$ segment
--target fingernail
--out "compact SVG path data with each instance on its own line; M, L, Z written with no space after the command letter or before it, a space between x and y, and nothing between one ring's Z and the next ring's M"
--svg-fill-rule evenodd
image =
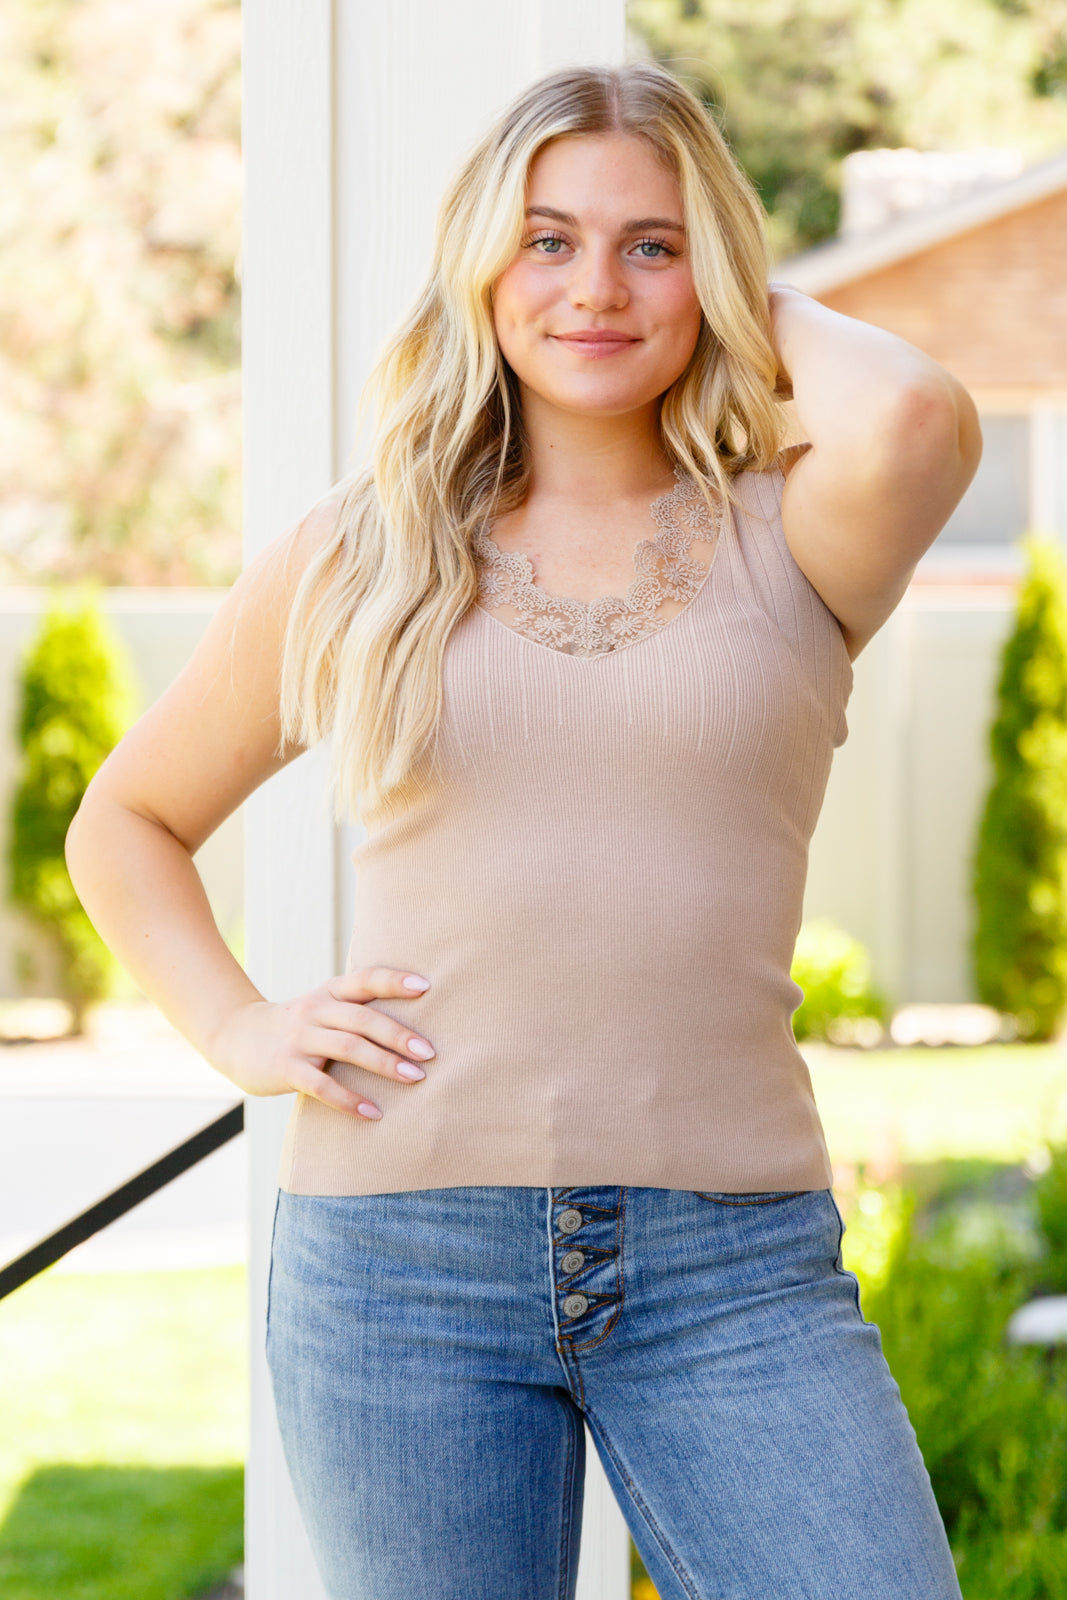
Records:
M358 1110L361 1115L371 1119L379 1119L382 1115L381 1111L375 1106L369 1103L359 1103Z
M408 1048L410 1053L423 1060L431 1059L434 1055L433 1047L418 1038L413 1038L408 1041Z
M399 1063L396 1069L398 1076L411 1081L416 1081L425 1078L426 1074L422 1069L410 1063Z
M412 975L409 975L403 979L403 986L409 989L419 991L423 991L430 986L429 981L423 978Z

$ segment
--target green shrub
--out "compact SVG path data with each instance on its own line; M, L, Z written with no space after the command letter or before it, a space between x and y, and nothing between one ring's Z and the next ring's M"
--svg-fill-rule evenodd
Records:
M886 1001L873 985L869 955L863 945L829 919L818 919L802 927L796 943L791 976L804 992L804 998L792 1021L796 1039L827 1039L835 1043L878 1043L887 1017Z
M22 760L14 802L9 850L9 897L45 931L56 952L60 993L73 1009L76 1030L81 1028L86 1007L109 992L114 963L77 899L66 868L64 850L65 835L92 776L125 730L132 706L132 677L124 651L92 599L87 594L70 601L54 593L40 628L22 664L19 685L19 732Z
M1005 1342L1005 1329L1012 1312L1029 1297L1030 1264L1007 1228L998 1247L979 1249L964 1216L975 1200L919 1211L912 1193L897 1234L884 1284L863 1294L863 1314L878 1325L887 1362L898 1384L930 1475L968 1600L1048 1600L1064 1591L1067 1561L1067 1372L1061 1358Z
M1067 1294L1067 1143L1053 1148L1049 1167L1034 1183L1033 1196L1041 1233L1048 1251L1036 1268L1034 1289L1045 1294Z
M1067 575L1061 554L1050 539L1025 539L1028 567L1019 594L1014 628L1003 650L996 715L990 735L994 775L981 820L973 869L973 886L977 913L972 948L975 984L982 1002L1015 1016L1021 1037L1046 1040L1054 1035L1067 1003Z

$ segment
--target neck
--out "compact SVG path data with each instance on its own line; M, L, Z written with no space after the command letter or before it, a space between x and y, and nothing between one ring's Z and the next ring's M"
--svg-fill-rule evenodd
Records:
M562 411L526 391L523 396L523 414L530 455L530 498L566 501L570 506L602 507L606 502L630 499L640 501L662 491L671 476L671 464L660 440L658 400L639 410L616 416L594 416Z

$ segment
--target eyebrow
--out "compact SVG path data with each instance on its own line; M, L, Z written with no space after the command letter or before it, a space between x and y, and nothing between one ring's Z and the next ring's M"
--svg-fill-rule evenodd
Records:
M644 217L630 220L622 225L620 232L626 234L651 228L668 229L681 233L685 231L682 224L672 219L659 217ZM525 217L541 216L569 226L578 226L578 219L573 215L549 206L535 206L526 208Z

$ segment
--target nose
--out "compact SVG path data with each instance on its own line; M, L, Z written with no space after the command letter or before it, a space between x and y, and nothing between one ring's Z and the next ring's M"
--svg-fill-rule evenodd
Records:
M628 303L629 295L622 266L612 249L590 247L580 253L573 264L568 288L570 302L574 307L597 311L623 308Z

